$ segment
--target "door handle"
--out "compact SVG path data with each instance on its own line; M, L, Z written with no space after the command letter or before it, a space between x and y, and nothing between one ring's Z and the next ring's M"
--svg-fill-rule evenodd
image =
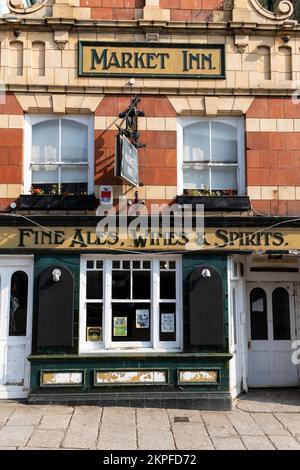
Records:
M252 343L251 340L248 340L248 348L250 351L252 347Z

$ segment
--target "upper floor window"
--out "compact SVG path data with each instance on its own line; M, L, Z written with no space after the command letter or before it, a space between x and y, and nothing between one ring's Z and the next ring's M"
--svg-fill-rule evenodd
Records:
M211 119L196 119L188 118L179 120L178 129L178 178L179 194L193 190L199 194L224 195L232 195L243 194L244 190L244 127L242 119L223 119L219 118Z
M69 116L61 118L51 117L38 117L30 116L26 121L26 136L27 142L26 146L25 183L25 191L40 194L90 193L93 189L92 152L93 148L92 122L90 118Z

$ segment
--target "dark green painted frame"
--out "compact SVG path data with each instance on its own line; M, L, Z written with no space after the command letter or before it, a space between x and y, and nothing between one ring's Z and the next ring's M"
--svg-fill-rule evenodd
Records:
M140 370L137 368L129 368L123 369L119 368L109 369L102 369L96 368L98 369L94 369L93 379L93 383L94 387L127 387L142 386L146 387L153 386L169 386L169 370L165 368L141 368ZM146 371L153 372L155 371L160 372L165 372L166 376L166 382L144 383L146 382L132 383L104 383L100 384L96 382L96 376L97 372L148 372Z
M154 79L152 78L165 79L173 78L180 79L226 79L225 54L225 44L190 44L184 43L180 44L164 43L159 43L155 44L151 43L132 42L112 42L90 41L78 41L78 77L92 77L119 78L121 77L130 78L134 77L139 78L145 78ZM83 60L83 46L99 46L108 47L112 46L117 47L130 47L137 46L135 47L153 48L157 46L170 49L180 48L207 49L218 49L221 53L221 73L214 75L192 74L194 75L176 74L159 74L127 73L107 73L83 72L82 68Z
M177 385L185 387L186 386L211 386L218 387L218 389L221 385L221 368L219 367L196 367L192 368L190 367L186 368L182 367L178 367L177 370ZM188 382L190 383L182 382L181 383L179 373L182 371L187 371L185 372L192 371L216 371L217 373L217 382Z
M76 388L80 388L85 387L86 383L86 371L83 369L41 369L40 372L40 387L44 389L47 388L63 388L67 387ZM72 372L78 373L82 373L82 382L79 384L60 384L44 385L42 381L42 377L43 373L74 373Z

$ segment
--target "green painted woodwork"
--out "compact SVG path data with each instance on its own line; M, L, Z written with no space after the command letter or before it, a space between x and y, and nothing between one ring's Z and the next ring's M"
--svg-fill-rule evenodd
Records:
M51 393L53 389L40 387L40 370L84 370L85 381L83 387L77 388L78 393L97 392L97 388L93 386L94 369L118 370L123 369L167 369L169 377L169 386L154 385L136 386L117 386L118 392L133 390L144 390L167 392L174 391L185 394L186 389L205 393L209 391L224 392L229 391L229 361L231 356L228 351L228 323L227 300L227 257L222 255L203 255L195 253L183 255L182 262L184 334L184 353L138 353L104 354L96 356L78 355L78 320L79 298L80 255L43 255L35 256L35 266L34 270L35 284L40 273L47 267L58 264L67 268L74 274L74 295L75 317L74 331L75 335L75 345L72 350L44 349L36 349L33 342L33 352L29 359L31 363L31 393ZM201 264L208 264L219 271L223 280L225 331L225 347L190 347L188 343L189 301L189 277L193 270ZM220 385L177 385L177 368L184 369L220 368ZM72 393L72 387L55 387L55 393L67 394ZM36 293L35 291L34 328L36 332ZM107 392L116 390L116 386L105 386Z

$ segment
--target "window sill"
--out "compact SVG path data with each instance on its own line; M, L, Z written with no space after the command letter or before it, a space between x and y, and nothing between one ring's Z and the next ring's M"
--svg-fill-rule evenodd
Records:
M55 360L67 361L73 359L80 360L84 360L87 358L98 360L102 356L117 358L126 358L135 357L141 358L150 356L155 357L192 358L210 358L224 360L229 360L233 357L231 353L212 352L202 353L184 352L179 350L161 351L134 351L130 352L112 351L110 350L105 352L104 351L100 352L86 353L81 352L78 354L32 354L27 358L30 362L39 361L44 361Z
M249 196L195 196L181 195L177 197L177 203L180 205L188 204L192 205L192 208L195 209L197 204L203 204L206 211L246 211L250 209L250 203Z
M86 210L94 210L98 206L98 202L94 194L90 195L60 195L58 194L48 195L20 195L16 202L17 204L17 210Z

